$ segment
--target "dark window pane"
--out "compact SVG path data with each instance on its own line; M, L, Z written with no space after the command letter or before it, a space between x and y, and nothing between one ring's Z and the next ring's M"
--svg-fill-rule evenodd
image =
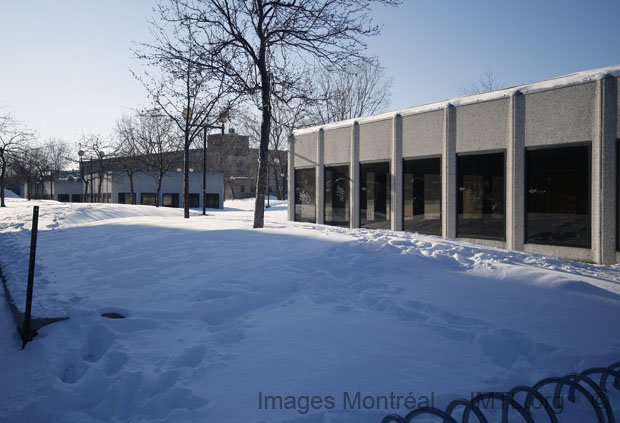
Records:
M83 194L72 194L72 198L71 201L74 202L83 202Z
M143 205L147 205L156 206L157 194L155 193L142 193L141 196L141 204Z
M315 169L299 169L295 171L295 221L316 222L316 204L315 200L316 196L315 173Z
M179 206L179 194L177 193L164 193L162 196L162 205L165 207L171 207L178 208Z
M69 202L70 195L68 194L58 194L58 201L61 202Z
M349 166L343 166L325 167L325 224L340 226L349 226L349 189L350 185L349 172Z
M457 236L462 237L503 240L505 239L505 211L504 153L499 153L482 154L457 156L458 188L458 195Z
M590 204L590 150L588 146L538 149L526 150L526 243L530 243L590 248L591 243Z
M215 193L213 194L206 194L206 208L218 209L219 207L219 194Z
M189 193L189 207L192 208L199 208L200 206L200 194L194 193Z
M403 171L404 178L403 183L403 204L404 230L429 234L441 235L441 197L442 193L441 180L441 163L439 158L404 160Z
M135 201L135 193L119 193L118 196L118 202L122 204L136 204Z
M390 177L389 162L382 163L360 164L360 226L367 228L379 228L390 229L390 214L391 198Z

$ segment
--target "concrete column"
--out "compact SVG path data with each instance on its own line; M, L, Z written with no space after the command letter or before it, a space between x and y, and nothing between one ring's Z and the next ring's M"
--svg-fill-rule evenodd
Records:
M592 244L593 260L600 264L611 264L616 262L616 236L617 232L616 223L616 144L617 122L617 99L618 91L616 78L607 75L596 82L596 92L594 109L595 113L592 141Z
M514 250L523 251L525 235L525 194L524 190L525 176L525 96L518 90L509 98L508 134L506 165L506 248Z
M402 197L403 193L402 154L403 132L402 117L400 114L396 114L393 119L391 170L391 230L403 231L403 208Z
M359 125L357 121L353 123L351 128L350 161L350 228L359 228L360 222L360 180L359 157Z
M295 174L294 167L295 145L295 138L293 134L290 134L288 138L288 157L287 161L288 181L288 218L291 222L295 220Z
M456 109L452 104L448 104L444 110L444 136L442 160L442 236L445 238L456 238L457 201L457 192L456 155Z
M316 160L317 164L316 173L316 209L317 223L324 224L324 195L325 191L324 156L324 131L322 127L318 132L317 137L317 156Z

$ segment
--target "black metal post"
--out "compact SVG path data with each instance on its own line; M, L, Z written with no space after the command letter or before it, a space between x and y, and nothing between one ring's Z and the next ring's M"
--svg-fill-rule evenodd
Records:
M208 127L204 126L203 131L203 179L202 184L203 182L202 189L202 214L206 216L206 160L207 154L206 156L207 140L207 128Z
M38 224L39 206L33 206L33 216L31 234L31 239L30 256L28 276L26 307L24 321L24 325L22 335L23 342L22 349L24 349L26 344L30 339L30 331L31 313L33 292L34 272L35 268L36 250L37 236Z

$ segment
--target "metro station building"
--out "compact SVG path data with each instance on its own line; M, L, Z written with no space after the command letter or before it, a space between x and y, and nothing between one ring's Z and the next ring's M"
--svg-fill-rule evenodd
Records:
M289 219L331 225L408 231L467 240L498 247L603 264L620 263L619 204L620 100L618 95L619 65L490 92L295 131L289 139Z

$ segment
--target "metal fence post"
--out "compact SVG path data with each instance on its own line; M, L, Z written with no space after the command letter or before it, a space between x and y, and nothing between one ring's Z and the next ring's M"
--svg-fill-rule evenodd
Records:
M30 339L30 331L31 313L33 292L34 272L35 268L36 250L37 236L38 224L39 206L33 206L33 216L31 234L31 239L30 256L28 276L26 307L24 319L24 325L22 333L23 344L22 345L22 349L24 349L26 344Z

